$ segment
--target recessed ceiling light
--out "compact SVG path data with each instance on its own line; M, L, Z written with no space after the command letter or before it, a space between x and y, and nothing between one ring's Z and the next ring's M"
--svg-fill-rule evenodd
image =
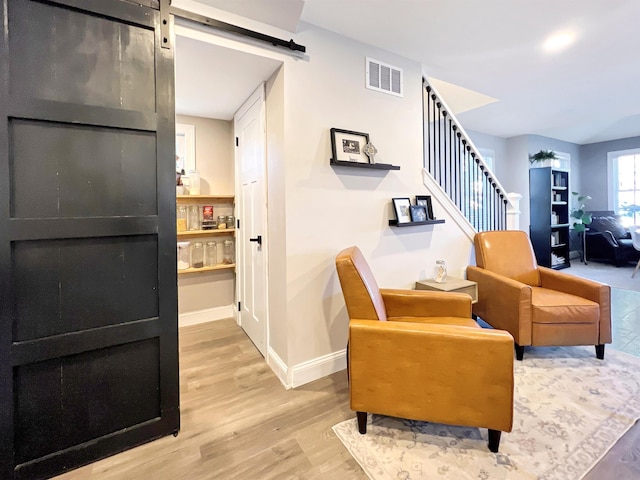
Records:
M547 50L554 51L559 50L567 46L572 43L574 39L574 34L570 33L565 32L565 33L554 34L547 39L543 47Z

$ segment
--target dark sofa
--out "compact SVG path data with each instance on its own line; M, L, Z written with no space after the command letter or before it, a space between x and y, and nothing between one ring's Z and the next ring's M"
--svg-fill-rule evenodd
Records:
M585 237L586 249L586 260L604 261L613 263L617 266L621 266L628 262L637 262L640 257L640 252L634 248L628 229L621 224L618 216L612 211L592 211L592 223L588 225L588 230Z

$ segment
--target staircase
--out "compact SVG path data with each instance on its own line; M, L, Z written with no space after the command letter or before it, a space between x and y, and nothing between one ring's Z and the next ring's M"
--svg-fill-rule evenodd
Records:
M503 187L495 177L473 143L432 86L423 77L424 135L424 182L432 193L436 193L439 200L445 199L444 206L451 213L451 209L458 212L459 220L471 238L476 232L490 230L517 229L518 208L517 203L518 194L511 194L515 197L511 200Z

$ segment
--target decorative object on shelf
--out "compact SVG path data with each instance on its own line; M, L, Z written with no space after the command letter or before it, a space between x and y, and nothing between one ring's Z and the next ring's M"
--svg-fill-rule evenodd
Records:
M200 195L200 176L198 171L194 170L190 170L187 176L182 175L182 180L187 194L192 195Z
M398 224L411 222L411 214L410 209L411 205L409 197L403 197L401 198L392 198L397 221Z
M375 162L374 158L375 156L378 152L377 148L370 142L365 145L364 149L364 153L368 156L369 160L369 163L374 164Z
M554 166L554 161L559 159L555 152L551 150L541 150L534 154L529 154L529 160L532 166L541 167Z
M333 160L338 161L361 163L369 164L370 160L365 152L365 147L369 142L369 135L366 133L331 128L331 137Z
M204 260L204 265L207 267L212 267L217 265L217 242L213 241L209 241L205 243Z
M234 258L233 260L234 255L233 248L233 241L229 239L230 240L225 240L223 244L223 256L222 263L225 264L233 264L234 262Z
M193 268L202 268L204 265L204 257L203 242L195 242L191 244L190 254L191 266Z
M187 270L190 266L189 253L190 242L177 242L177 270Z
M187 223L188 225L188 230L191 231L200 230L200 208L196 205L188 205L188 219Z
M217 228L217 223L214 218L213 211L213 206L203 206L202 215L202 227L201 225L202 230L208 230L212 229Z
M433 213L432 203L431 196L427 195L415 195L415 201L416 205L422 205L426 207L427 220L435 220Z
M176 218L177 232L182 232L187 231L187 207L183 205L177 206Z
M434 268L434 282L439 283L445 283L447 279L447 268L445 260L436 260Z
M427 220L427 216L426 207L422 205L410 205L410 210L411 222L422 222Z
M591 196L584 196L577 192L571 192L577 202L577 206L574 202L570 215L572 219L572 228L578 232L583 232L586 230L586 226L592 222L592 214L585 212L585 206L584 201L591 200Z

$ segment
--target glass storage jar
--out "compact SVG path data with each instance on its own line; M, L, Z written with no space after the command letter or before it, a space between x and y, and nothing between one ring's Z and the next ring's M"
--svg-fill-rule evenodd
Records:
M189 180L189 195L200 195L200 176L198 170L190 170L188 174Z
M233 264L234 262L234 255L233 240L228 239L230 240L225 240L223 244L223 256L222 263L225 264Z
M188 205L188 229L191 231L200 230L200 209L198 205Z
M437 283L445 283L447 278L447 269L446 264L444 260L437 260L434 269L434 281Z
M189 250L190 242L177 242L177 270L184 270L190 268L189 254Z
M177 232L183 232L187 230L187 207L182 205L177 206L176 218L177 228Z
M227 217L226 215L226 220L227 228L234 228L235 226L235 219L233 215L228 215Z
M217 265L217 242L213 241L208 241L205 245L204 258L205 266L211 267Z
M217 217L218 229L225 229L227 228L226 221L226 216L222 215L221 215Z
M203 243L201 242L195 242L191 244L191 268L202 268L204 264L204 260Z

